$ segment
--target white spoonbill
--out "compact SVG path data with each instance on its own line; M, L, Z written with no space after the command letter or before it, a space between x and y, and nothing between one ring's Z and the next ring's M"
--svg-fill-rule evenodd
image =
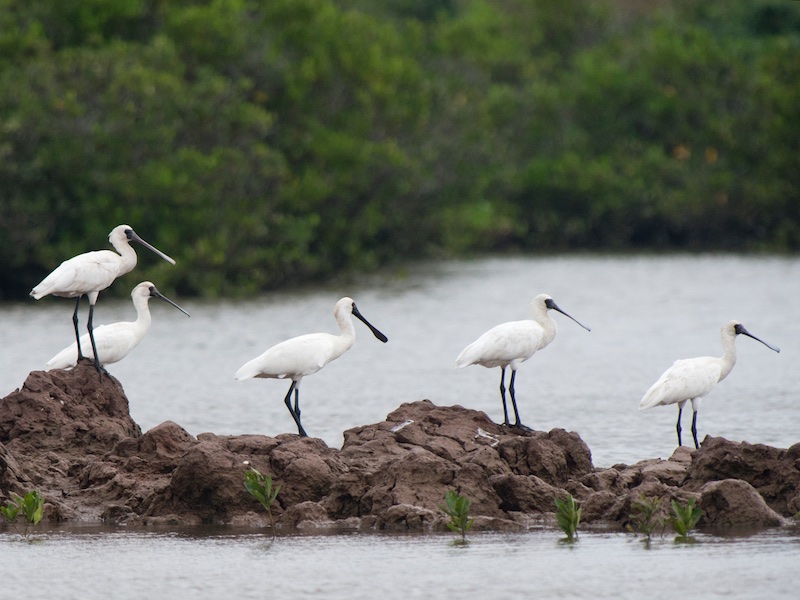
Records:
M457 367L461 368L475 364L490 368L501 367L500 391L504 409L504 425L509 426L505 389L505 369L510 366L512 371L509 389L516 421L514 426L527 429L520 421L515 396L515 380L517 368L537 352L551 343L557 332L557 324L547 311L552 310L560 312L588 331L590 329L559 308L548 294L540 294L534 298L530 304L533 319L503 323L489 330L462 351L456 361Z
M95 340L93 334L93 311L99 292L107 288L118 277L131 271L137 263L137 254L130 245L131 240L143 245L174 265L174 260L138 236L130 226L122 224L114 228L109 235L109 241L118 253L108 250L94 251L81 254L63 262L30 291L30 296L37 300L47 295L51 295L76 299L73 321L79 358L83 358L78 327L78 312L81 296L87 295L90 306L87 326L97 369L100 371L100 362L97 357Z
M709 356L678 360L668 369L661 376L645 393L640 403L639 410L661 405L678 404L679 410L676 428L679 446L682 445L681 429L681 419L682 411L687 401L691 400L693 412L691 431L692 431L695 447L699 448L696 425L697 414L703 397L710 393L717 384L728 376L736 362L735 340L737 335L742 334L760 342L775 352L780 352L780 349L771 345L748 332L740 322L733 320L724 325L721 330L721 339L724 352L722 357L713 357Z
M304 335L289 339L270 348L261 355L248 362L238 369L234 375L235 380L244 380L252 378L274 378L279 379L290 378L292 382L284 401L298 428L299 435L303 437L307 436L300 419L299 396L299 386L303 377L315 373L347 351L354 343L356 336L351 314L362 321L372 332L376 338L385 343L389 339L368 322L361 314L352 298L344 297L335 304L334 315L342 334L317 333ZM291 404L292 391L294 394L294 409Z
M143 339L149 329L151 322L151 317L149 309L149 298L154 297L161 298L188 316L189 313L158 291L155 285L148 280L139 284L132 290L131 297L138 316L134 322L118 322L107 325L98 326L94 331L97 354L97 358L102 365L107 365L120 361L132 351ZM45 370L60 369L69 369L76 366L79 356L77 343L73 343L48 361ZM80 343L83 347L83 351L88 354L91 347L90 335L86 333L80 339Z

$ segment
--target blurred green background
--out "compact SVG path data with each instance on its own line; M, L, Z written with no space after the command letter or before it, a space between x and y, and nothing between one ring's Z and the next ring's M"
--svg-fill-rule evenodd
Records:
M123 222L179 262L175 268L139 249L141 277L157 281L162 291L184 295L237 296L420 259L497 252L700 250L796 252L800 245L800 3L785 0L267 0L0 0L0 299L25 298L30 288L64 259L84 251L108 248L107 234Z

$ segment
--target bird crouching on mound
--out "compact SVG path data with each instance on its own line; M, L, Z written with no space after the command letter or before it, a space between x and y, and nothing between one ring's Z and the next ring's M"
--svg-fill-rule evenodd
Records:
M94 331L95 348L97 352L96 356L102 368L106 365L118 362L130 353L142 340L151 326L151 317L149 309L149 299L154 297L162 299L188 316L189 313L165 296L161 294L153 283L147 281L139 284L132 291L131 296L137 315L137 320L130 322L118 322L107 325L98 326ZM73 343L49 360L46 365L45 370L74 368L81 357L77 343ZM85 334L78 339L84 351L87 355L92 346L89 334Z

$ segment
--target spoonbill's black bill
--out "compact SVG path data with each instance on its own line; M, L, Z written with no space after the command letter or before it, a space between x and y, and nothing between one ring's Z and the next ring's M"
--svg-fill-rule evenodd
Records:
M131 271L137 263L137 256L129 242L134 241L143 245L174 265L174 260L138 236L129 225L119 225L110 232L109 241L117 252L105 250L83 253L65 261L33 288L29 295L37 300L48 295L72 298L76 298L73 320L77 349L81 359L83 354L78 327L78 312L80 299L84 294L88 297L90 306L87 326L97 369L101 372L101 363L97 355L96 341L93 332L93 323L94 307L100 291L104 290L118 277Z
M340 329L340 336L327 333L313 333L289 339L270 348L262 354L243 365L234 375L235 380L243 380L253 378L271 378L282 379L289 378L292 382L284 401L296 425L301 436L307 436L300 419L301 411L299 405L299 387L303 377L317 372L330 362L343 354L353 345L356 336L352 316L356 317L366 325L377 339L385 343L389 339L370 323L360 312L351 298L345 297L337 302L334 308L334 316ZM294 407L290 400L294 392Z
M514 427L529 429L521 423L515 395L515 381L517 368L537 352L551 343L555 337L557 330L557 325L554 319L550 316L549 311L554 310L566 316L585 329L590 329L557 306L548 294L539 294L530 304L532 319L503 323L490 329L462 351L456 361L457 367L461 368L475 364L490 368L501 367L500 391L504 414L504 425L509 425L506 397L505 372L507 367L511 367L511 378L509 387L515 418Z
M695 448L699 448L696 425L698 412L702 398L709 394L719 382L726 378L734 367L736 360L735 340L737 335L744 335L760 342L775 352L780 352L779 348L771 345L747 331L740 322L733 320L724 325L721 330L721 339L724 353L722 357L708 356L678 360L668 369L661 376L646 392L640 402L639 410L661 405L678 404L679 410L676 428L679 446L682 445L682 432L681 421L682 411L687 401L692 401L693 415L691 428Z
M95 346L97 351L96 355L102 367L120 361L130 353L142 340L150 328L151 322L151 315L149 309L149 299L153 297L160 298L173 306L188 316L188 312L159 292L153 283L147 281L139 284L133 289L131 296L137 315L137 320L130 322L118 322L107 325L98 326L94 331ZM73 343L48 361L45 370L60 369L69 369L75 366L82 356L79 352L77 343ZM78 338L84 352L88 353L91 347L91 340L88 333Z

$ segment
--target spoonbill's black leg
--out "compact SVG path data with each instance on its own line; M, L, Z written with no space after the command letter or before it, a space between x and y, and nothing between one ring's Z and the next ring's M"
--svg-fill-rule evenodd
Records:
M678 440L678 445L681 446L682 444L682 436L681 438L682 429L681 424L682 406L679 406L679 411L677 423L676 428Z
M692 424L691 429L693 436L695 447L697 449L699 449L699 445L698 442L696 425L697 415L697 411L694 411L693 414Z
M102 376L104 369L100 363L95 341L93 333L93 318L94 304L90 303L90 307L87 328L89 332L92 347L94 355L95 362L95 366L98 372ZM79 345L80 348L80 342Z
M307 437L307 434L303 428L301 424L300 418L292 407L291 400L292 392L297 390L296 389L297 382L293 381L286 396L284 401L288 409L298 428L298 432L301 437Z
M512 373L509 388L510 393L514 412L516 421L514 427L528 431L532 429L522 424L520 418L515 397L515 383L516 371L512 369Z
M84 358L81 347L80 342L80 337L78 325L78 314L81 296L80 295L76 298L76 302L72 320L73 320L74 327L78 352L78 361Z
M501 374L500 391L503 405L504 415L504 425L508 426L509 424L506 396L506 389L504 383L505 371L506 367L501 367Z

